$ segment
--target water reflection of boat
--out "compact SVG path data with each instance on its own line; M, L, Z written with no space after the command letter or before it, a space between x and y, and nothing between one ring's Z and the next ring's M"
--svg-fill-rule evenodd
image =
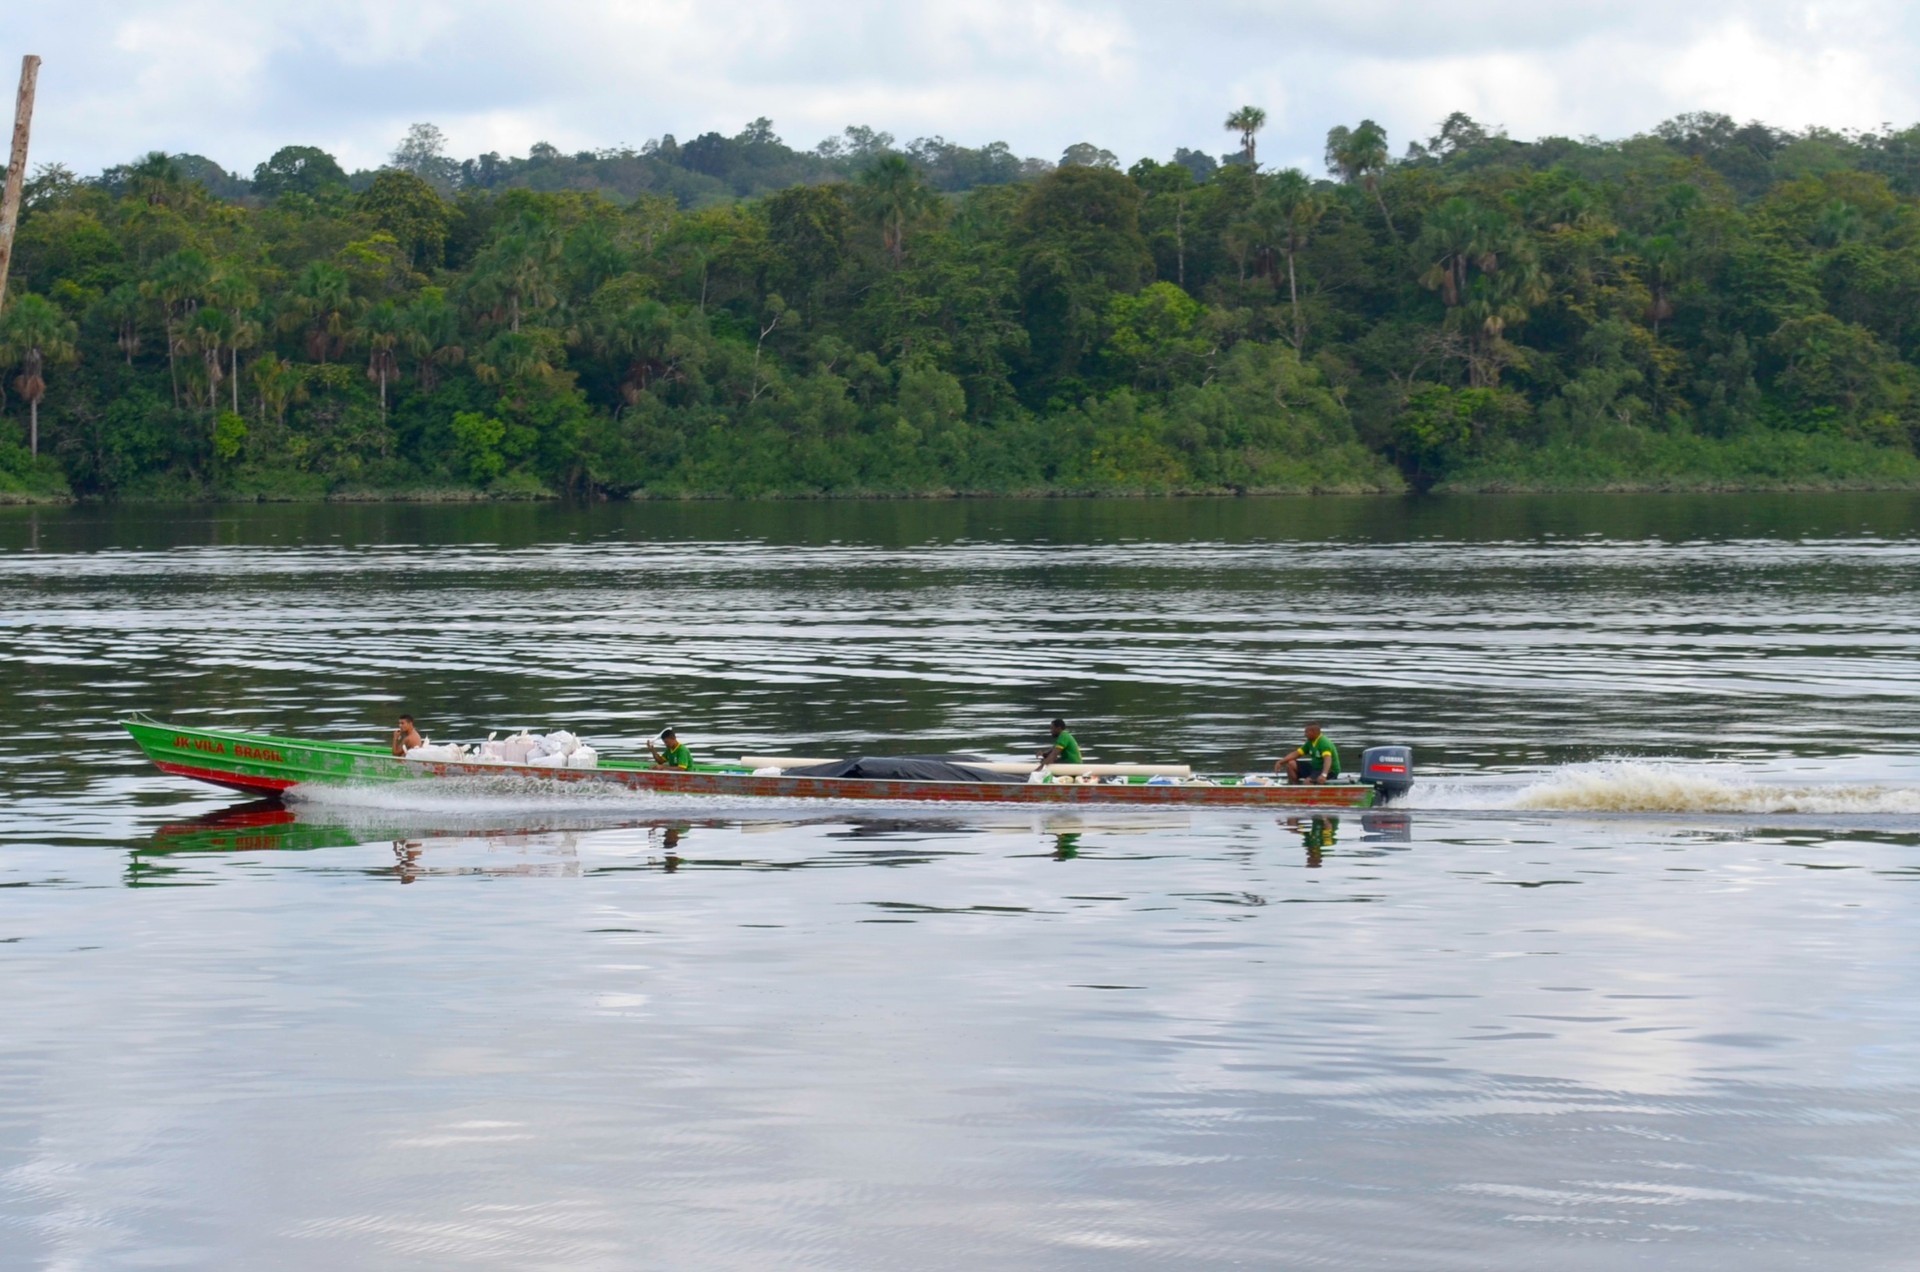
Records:
M1413 818L1409 813L1397 811L1385 812L1367 812L1360 819L1365 840L1374 843L1411 843Z
M494 837L534 833L547 827L483 827L479 825L424 828L413 826L401 828L353 824L304 813L271 800L260 800L158 827L141 851L156 854L298 851L352 846L386 840L463 836Z
M1054 835L1067 834L1160 835L1192 832L1196 823L1192 811L1173 809L1121 809L1102 814L1093 810L1057 810L1035 811L983 808L960 814L939 814L922 810L800 811L785 815L748 814L728 821L745 835L772 833L809 825L831 823L848 827L851 835L882 836L909 833L956 835Z
M414 821L403 825L347 821L269 801L255 801L156 828L149 842L134 849L129 881L138 884L157 882L156 876L178 872L158 865L161 860L201 854L237 854L345 848L384 843L392 846L394 865L372 869L369 873L398 876L403 883L431 874L576 875L580 872L573 841L580 831L607 829L605 821L576 826L539 821L503 823L497 819L424 825ZM489 855L483 862L436 867L423 864L423 848L432 841L465 841L485 849Z
M950 757L870 758L815 766L809 761L789 761L792 770L750 763L696 765L692 770L658 769L638 762L610 760L579 768L460 759L426 760L399 758L375 746L274 737L229 730L197 729L138 718L124 722L135 741L163 772L250 793L276 795L304 785L339 786L452 779L494 787L533 784L547 791L566 783L668 795L791 800L832 800L1063 807L1269 807L1358 811L1412 786L1411 750L1401 747L1372 749L1362 759L1363 774L1325 784L1285 785L1261 776L1178 777L1169 773L1097 775L1098 766L1055 766L1035 782L994 772L995 765L962 763Z
M419 819L346 819L328 811L286 806L276 801L259 800L158 827L140 852L157 854L301 851L379 843L441 839L514 840L533 836L635 828L656 830L676 828L682 833L695 824L714 826L733 824L721 819L654 818L636 819L581 816L506 818L498 814L472 819L447 816L431 823Z
M1058 861L1082 856L1086 836L1184 837L1209 831L1208 821L1178 810L1088 814L999 810L960 815L900 810L822 810L806 815L655 816L636 818L572 811L556 814L487 812L477 817L392 813L361 819L324 807L255 801L159 827L132 855L128 882L146 885L183 877L178 859L190 855L304 851L384 845L391 848L393 863L367 867L360 858L350 869L407 883L430 876L483 875L566 876L680 869L685 866L760 869L816 868L823 865L898 865L984 850L998 852L994 839L1037 842ZM1411 840L1409 815L1369 813L1358 819L1359 834L1339 846L1343 826L1338 816L1284 817L1278 825L1301 836L1313 866L1331 851L1343 856L1377 856ZM689 856L686 844L708 830L724 830L735 849L744 837L785 831L806 833L814 851L793 856L707 852ZM640 831L644 854L583 867L577 846L581 836Z
M276 801L263 800L160 826L142 851L152 853L219 853L298 850L347 846L362 841L358 835L341 826L300 822L295 813Z
M141 850L150 853L300 851L399 840L449 838L498 839L553 833L642 830L663 839L669 850L697 827L724 828L745 836L777 833L811 827L833 827L846 838L995 835L1048 837L1071 836L1160 836L1192 833L1204 825L1184 810L1125 810L1102 816L1080 811L983 810L962 816L916 812L824 810L764 815L705 816L663 815L636 817L579 812L511 817L495 812L471 818L439 813L431 822L418 815L390 814L384 817L350 818L323 807L257 800L158 827ZM1358 819L1366 842L1410 842L1412 815L1399 812L1368 812ZM1330 843L1339 835L1340 816L1281 818L1280 826Z
M1360 819L1359 849L1350 846L1341 852L1341 856L1380 856L1412 843L1412 816L1403 812L1367 812ZM1336 815L1306 817L1287 817L1280 820L1281 826L1301 836L1301 843L1306 852L1306 863L1311 869L1322 865L1326 854L1338 847L1342 829L1342 819Z

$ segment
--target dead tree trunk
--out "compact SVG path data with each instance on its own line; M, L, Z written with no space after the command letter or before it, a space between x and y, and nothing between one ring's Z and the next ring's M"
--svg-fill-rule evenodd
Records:
M0 310L4 310L7 280L26 171L31 118L40 58L33 55L23 57L9 165L3 191L0 195Z

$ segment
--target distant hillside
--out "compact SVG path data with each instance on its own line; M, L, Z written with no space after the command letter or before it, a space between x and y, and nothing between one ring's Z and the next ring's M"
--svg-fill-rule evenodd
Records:
M623 202L645 195L666 195L685 207L759 196L794 185L849 179L870 161L888 152L905 155L934 187L947 193L1035 178L1056 165L1041 159L1018 157L1001 141L972 149L935 136L897 146L891 134L856 125L804 152L787 146L763 117L732 138L713 131L680 143L670 133L640 147L566 153L542 142L521 158L489 153L459 162L445 154L445 139L433 125L416 125L397 148L392 165L418 173L445 196L464 191L534 190L544 192L595 192ZM165 156L180 176L222 200L248 203L279 193L289 164L313 162L316 187L335 181L354 193L370 187L377 171L344 172L332 156L309 146L287 146L259 166L253 175L231 172L197 153ZM123 193L147 157L100 173L95 182L112 194Z

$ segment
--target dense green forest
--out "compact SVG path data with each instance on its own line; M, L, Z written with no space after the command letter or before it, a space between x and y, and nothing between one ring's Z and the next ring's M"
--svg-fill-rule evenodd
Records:
M806 152L784 145L764 118L741 132L617 151L451 160L435 128L416 126L380 171L349 174L324 150L290 145L242 178L197 155L153 155L85 180L54 164L30 175L1 335L0 496L304 498L409 495L575 496L1920 486L1920 131L1792 133L1712 115L1685 116L1629 140L1510 139L1457 114L1397 157L1370 120L1328 134L1325 178L1258 163L1262 112L1247 106L1226 118L1225 157L1190 150L1123 170L1110 152L1079 143L1054 162L855 128Z

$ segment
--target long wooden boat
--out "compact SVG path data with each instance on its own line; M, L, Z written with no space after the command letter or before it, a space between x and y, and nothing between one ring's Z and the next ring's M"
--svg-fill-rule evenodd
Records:
M654 768L640 760L604 759L593 768L556 768L486 762L418 760L396 757L377 745L284 738L238 731L189 727L138 717L122 722L134 740L162 772L240 791L277 797L297 787L363 785L454 779L488 783L558 785L582 783L667 794L724 798L1043 805L1162 806L1259 806L1360 811L1372 807L1382 792L1374 785L1352 778L1322 785L1247 784L1236 775L1176 782L1135 779L1120 783L939 781L757 774L745 765L699 764L689 771Z

